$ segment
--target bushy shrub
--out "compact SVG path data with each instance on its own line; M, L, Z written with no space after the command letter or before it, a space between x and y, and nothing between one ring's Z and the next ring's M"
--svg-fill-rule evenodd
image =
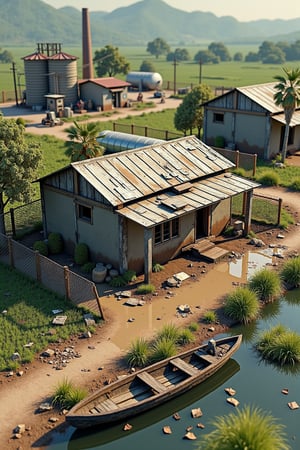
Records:
M216 136L215 139L215 146L220 148L224 148L225 146L225 140L223 136Z
M126 357L127 362L130 367L141 367L145 366L148 362L149 356L149 351L150 351L148 342L143 338L138 338L132 342L129 350Z
M209 310L211 311L206 311L203 316L203 321L209 324L214 323L216 323L217 319L217 315L216 315L215 311Z
M75 248L74 257L74 259L75 263L81 266L88 262L89 260L89 251L88 246L84 243L78 243Z
M184 345L192 343L195 339L195 338L192 331L188 328L183 328L185 329L180 329L178 333L177 343L180 345Z
M297 256L285 262L282 269L281 274L282 279L292 287L296 287L300 286L300 256Z
M199 327L198 323L194 322L193 322L189 324L188 327L190 331L194 332L198 331Z
M48 250L48 246L46 242L41 240L37 241L33 244L33 250L38 251L41 255L46 256L48 256L49 252Z
M16 120L16 122L17 124L22 126L24 127L26 126L26 122L24 118L20 117L19 116Z
M291 187L289 188L295 191L300 191L300 178L297 178L293 180L289 187Z
M256 349L261 353L262 357L270 361L275 362L281 365L293 365L296 363L300 362L300 335L292 331L287 329L282 325L280 324L261 334L256 344Z
M127 285L127 283L123 277L124 276L119 275L115 277L114 277L110 280L109 285L112 287L123 287Z
M150 294L154 292L155 290L155 286L151 284L143 284L139 286L136 291L137 294Z
M254 273L250 280L249 285L250 289L256 293L260 300L267 302L271 301L275 298L278 297L281 292L281 282L280 278L276 272L266 269L268 268L264 268Z
M258 317L259 311L259 302L256 293L247 288L239 287L231 293L227 294L225 298L224 312L227 316L236 321L246 324Z
M135 281L137 277L136 276L136 272L132 270L127 270L122 276L126 283L126 284L130 282Z
M263 185L268 186L278 186L280 182L280 178L278 174L274 171L269 170L262 173L260 177L259 177L257 181Z
M168 324L166 324L158 331L157 336L157 340L164 339L171 340L174 342L176 342L178 338L179 334L179 329L174 324L170 323Z
M65 378L57 386L53 395L52 402L53 405L61 408L65 408L69 409L84 398L86 397L87 393L86 389L76 388L72 383L72 382Z
M234 168L233 173L239 176L244 177L246 176L246 172L244 168L240 167L235 169Z
M62 253L64 248L64 244L63 239L60 233L53 232L49 234L48 239L48 243L49 253L52 254L57 254Z
M95 263L91 262L88 262L84 264L81 267L81 271L86 274L88 274L92 273L92 272L95 267Z
M165 338L163 338L155 341L152 348L151 356L151 360L152 362L156 362L173 356L177 353L177 349L176 345L173 340Z
M164 268L161 264L157 263L155 263L152 268L152 271L155 273L157 273L163 270L164 270Z

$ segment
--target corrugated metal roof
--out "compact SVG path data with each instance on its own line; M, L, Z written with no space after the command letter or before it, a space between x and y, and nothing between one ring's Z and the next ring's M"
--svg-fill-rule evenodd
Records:
M25 61L33 61L44 60L48 60L48 56L42 53L36 52L33 53L22 58Z
M76 56L74 56L64 52L60 52L48 58L51 60L76 60L79 58Z
M298 125L300 125L300 110L296 110L298 111L295 111L291 120L290 125L292 127ZM284 112L280 114L272 116L273 119L283 124L286 124Z
M217 174L235 166L233 163L209 147L194 136L189 136L166 142L115 154L72 163L72 167L80 174L114 206L122 205L172 188L207 176Z
M276 105L274 101L274 94L276 93L275 86L279 82L268 83L262 84L236 88L237 91L242 93L255 102L273 114L278 112L282 112L283 108Z
M80 80L78 84L83 84L89 82L93 83L105 88L109 89L132 86L131 85L131 84L123 80L120 80L113 77L108 77L104 78L97 78Z
M147 228L150 228L166 221L171 220L207 206L211 204L218 203L219 201L250 190L259 186L259 184L237 176L231 173L225 173L202 180L194 182L189 191L179 194L175 194L171 191L164 192L163 194L155 195L151 197L131 204L117 211L117 213Z

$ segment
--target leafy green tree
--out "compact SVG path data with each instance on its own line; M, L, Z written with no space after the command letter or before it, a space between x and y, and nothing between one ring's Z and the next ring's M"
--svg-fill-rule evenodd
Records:
M97 140L99 134L100 128L100 124L96 122L90 122L82 124L78 124L75 120L73 125L65 130L68 134L69 141L66 141L65 145L66 149L65 154L70 157L72 162L88 159L103 155L104 149Z
M95 52L95 55L93 60L95 65L95 70L98 77L102 77L108 74L108 76L112 77L119 73L123 74L127 74L130 69L130 65L123 56L120 55L118 48L110 45L106 45L105 47Z
M202 63L203 64L209 64L209 63L213 64L217 64L220 62L220 58L212 52L208 50L199 50L194 57L194 61L198 64L200 60Z
M7 50L1 51L1 48L0 51L0 62L3 63L9 63L13 62L13 54Z
M243 54L240 52L236 52L233 57L233 60L237 62L243 61Z
M202 437L199 445L198 450L262 450L290 450L284 428L272 415L267 414L258 408L246 406L242 410L219 417L214 420L215 428L212 432Z
M166 41L161 38L157 38L147 44L147 49L146 51L153 55L157 58L162 55L166 54L170 52L170 48Z
M245 62L256 62L260 61L260 58L259 54L251 51L245 56Z
M285 116L285 121L286 123L281 155L282 162L284 162L286 157L288 142L289 132L290 128L290 124L296 108L300 106L300 68L292 69L282 68L286 76L276 76L275 79L279 82L275 85L275 89L274 100L276 105L283 107Z
M190 56L188 50L184 48L178 48L173 52L169 52L167 55L167 61L174 61L175 58L178 61L186 61L190 60Z
M151 61L144 60L141 65L139 70L142 72L156 72L154 65Z
M174 124L177 130L181 130L186 134L188 129L192 135L193 128L198 128L198 136L200 137L203 121L204 116L202 104L212 98L213 94L209 86L202 84L201 85L194 87L184 98L182 102L177 109L174 116Z
M4 210L8 203L19 202L28 203L32 198L33 191L32 182L38 175L38 170L41 162L42 156L41 150L35 145L28 144L25 139L25 129L23 125L18 125L14 119L6 119L0 116L0 233L5 234Z
M227 48L222 42L213 42L208 46L208 50L210 51L220 58L221 61L231 61L231 57Z

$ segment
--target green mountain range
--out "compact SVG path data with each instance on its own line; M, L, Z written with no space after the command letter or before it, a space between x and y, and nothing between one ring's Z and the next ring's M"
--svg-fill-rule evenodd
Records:
M218 17L211 13L198 11L192 12L187 12L170 6L161 0L141 0L127 7L118 8L110 13L101 11L97 12L89 11L93 47L102 47L108 44L115 46L144 46L149 42L159 37L167 41L169 45L179 46L190 45L196 45L202 42L216 41L226 43L247 43L256 44L266 40L278 41L283 40L291 42L300 39L300 17L289 20L264 20L241 22L230 16ZM55 42L73 46L80 46L82 41L82 12L72 7L66 7L57 9L39 0L0 0L0 40L1 46L31 45L38 42Z

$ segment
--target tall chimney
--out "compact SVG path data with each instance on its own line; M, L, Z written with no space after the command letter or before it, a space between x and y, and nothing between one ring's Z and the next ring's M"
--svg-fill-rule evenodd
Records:
M90 24L89 13L87 8L82 8L82 46L83 64L82 73L83 79L90 79L94 78L93 63L92 52L91 35Z

